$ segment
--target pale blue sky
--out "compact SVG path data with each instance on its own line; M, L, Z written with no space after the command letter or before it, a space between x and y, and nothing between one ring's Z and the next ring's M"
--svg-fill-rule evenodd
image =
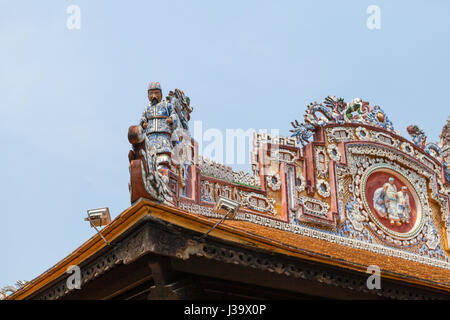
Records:
M281 134L287 135L292 119L302 120L305 107L311 101L322 101L326 95L342 96L346 101L359 97L383 108L397 128L404 134L407 124L417 124L425 130L430 140L437 140L449 112L448 94L450 83L450 1L230 1L92 1L82 0L60 1L10 1L0 0L0 236L0 287L14 283L20 279L31 280L59 261L95 233L83 219L87 209L108 206L113 218L129 206L127 128L137 122L147 102L146 88L149 81L161 81L164 92L176 88L184 89L194 105L193 120L202 120L204 129L215 128L224 131L228 128L278 128ZM68 30L66 9L71 3L81 8L81 30ZM368 5L378 5L381 10L381 30L369 30L366 26Z

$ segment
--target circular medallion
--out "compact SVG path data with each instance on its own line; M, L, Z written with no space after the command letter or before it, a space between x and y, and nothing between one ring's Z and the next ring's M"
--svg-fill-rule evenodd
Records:
M361 183L361 192L364 205L373 223L384 232L392 237L402 240L410 239L418 235L422 228L424 223L424 219L422 205L417 191L414 186L408 179L392 166L385 164L379 164L371 167L364 173Z

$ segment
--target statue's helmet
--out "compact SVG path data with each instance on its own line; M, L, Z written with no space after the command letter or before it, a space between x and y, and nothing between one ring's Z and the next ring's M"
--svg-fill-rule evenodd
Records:
M148 87L148 90L160 90L162 93L161 87L159 82L151 82Z

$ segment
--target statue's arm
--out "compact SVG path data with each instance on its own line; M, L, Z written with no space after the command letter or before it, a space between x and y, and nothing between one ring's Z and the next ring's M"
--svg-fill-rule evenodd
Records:
M171 125L172 127L172 129L176 129L178 126L178 115L176 109L175 110L176 106L174 104L170 103L168 106L168 114L167 123Z
M146 111L148 110L144 110L140 119L139 125L143 128L145 129L147 127L147 123L148 119L147 120Z

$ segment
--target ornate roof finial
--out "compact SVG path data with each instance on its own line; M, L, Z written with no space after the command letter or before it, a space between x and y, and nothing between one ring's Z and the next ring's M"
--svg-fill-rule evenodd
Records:
M439 137L440 139L440 146L441 148L444 152L450 148L450 115L447 120L447 123L445 124Z
M20 290L29 282L25 280L20 280L18 281L17 281L15 286L12 285L6 286L0 289L0 300L4 300L10 295L8 294L12 294L19 290Z

